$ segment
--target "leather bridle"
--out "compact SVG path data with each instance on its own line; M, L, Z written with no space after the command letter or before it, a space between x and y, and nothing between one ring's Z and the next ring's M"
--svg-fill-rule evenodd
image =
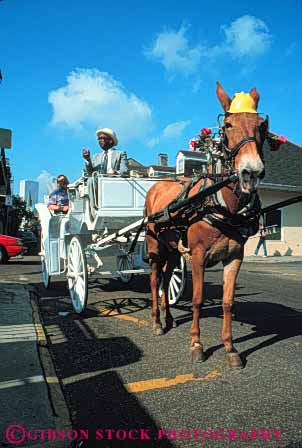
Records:
M255 142L258 149L258 143L255 137L249 137L247 136L242 139L232 148L228 148L224 141L223 143L223 147L225 154L226 160L229 160L234 159L240 150L246 143L251 142Z
M263 161L262 146L268 132L268 125L269 121L268 116L260 123L260 129L263 125L265 131L260 131L260 135L261 143L255 137L247 136L241 139L236 145L231 148L228 147L226 133L223 125L220 124L219 120L222 115L225 118L228 114L224 115L220 114L218 117L218 123L220 130L221 141L221 145L226 163L228 164L230 168L233 168L234 159L245 144L252 142L256 144L257 151Z

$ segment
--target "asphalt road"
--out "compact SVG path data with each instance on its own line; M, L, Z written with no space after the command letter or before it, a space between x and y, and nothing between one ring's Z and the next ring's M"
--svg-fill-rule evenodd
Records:
M179 326L161 337L152 337L150 329L150 296L147 276L135 277L128 287L115 280L92 278L89 285L89 305L84 317L73 314L64 277L53 282L49 290L45 290L41 283L38 257L27 257L1 267L1 274L5 279L33 284L40 297L39 301L52 358L71 414L74 428L89 430L90 441L80 445L84 447L206 447L302 447L302 415L301 334L302 324L301 309L302 263L244 263L239 276L236 292L236 319L233 324L233 335L236 347L245 363L244 369L232 371L226 366L220 336L222 320L221 307L221 288L222 270L220 266L206 271L205 302L201 323L202 341L207 352L207 360L193 369L189 351L189 332L191 320L190 282L183 298L172 310Z

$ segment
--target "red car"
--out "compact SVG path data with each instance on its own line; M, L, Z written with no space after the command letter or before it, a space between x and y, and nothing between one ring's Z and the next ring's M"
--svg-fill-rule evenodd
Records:
M5 235L0 235L0 264L2 263L6 263L10 257L13 257L22 254L28 249L24 247L21 240L18 238Z

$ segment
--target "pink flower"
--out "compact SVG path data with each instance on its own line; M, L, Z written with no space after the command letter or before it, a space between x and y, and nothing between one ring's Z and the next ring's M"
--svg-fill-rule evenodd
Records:
M191 139L189 142L189 145L193 151L195 151L197 146L197 143L195 139Z
M280 146L288 141L287 140L284 136L280 136L273 134L269 134L268 136L268 140L271 151L275 151L279 150Z
M201 131L201 135L205 136L210 135L212 131L211 130L210 128L202 128Z

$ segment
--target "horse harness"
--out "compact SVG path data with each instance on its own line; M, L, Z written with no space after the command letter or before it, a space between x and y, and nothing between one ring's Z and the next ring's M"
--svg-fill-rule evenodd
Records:
M238 187L238 182L231 184L234 192L239 200L239 210L234 214L230 213L220 190L206 197L199 203L186 206L181 210L181 203L187 198L192 188L201 180L202 180L199 192L205 190L209 182L217 182L226 176L230 176L234 171L233 162L236 156L246 143L252 142L256 143L257 149L260 156L263 159L261 147L255 137L247 136L243 138L233 147L229 149L225 130L223 126L219 126L219 132L218 153L223 164L223 174L203 175L193 177L188 183L176 178L177 182L182 183L184 187L175 199L166 207L160 212L148 217L148 222L155 223L155 233L147 227L147 234L163 243L164 232L173 229L178 239L186 240L186 234L189 227L194 223L199 221L203 221L219 229L223 233L241 243L245 243L248 238L257 233L261 214L261 203L257 191L250 194L240 194ZM267 135L268 127L268 116L260 125L260 137L262 144ZM180 205L180 212L172 213L170 211L171 205ZM214 167L214 153L210 155L212 158L211 165ZM217 150L215 155L217 158Z

